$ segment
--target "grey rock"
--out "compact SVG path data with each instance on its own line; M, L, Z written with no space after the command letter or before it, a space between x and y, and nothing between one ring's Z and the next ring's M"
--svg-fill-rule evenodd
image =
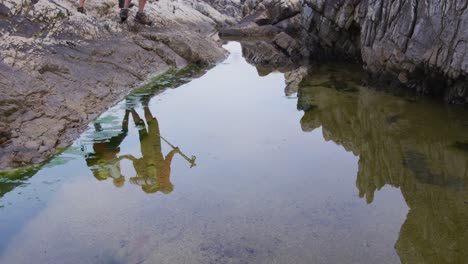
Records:
M282 32L279 28L269 25L262 26L252 25L242 25L240 26L231 27L222 29L219 33L221 37L249 37L259 38L264 37L273 37Z
M76 1L54 1L40 0L34 3L27 1L4 0L0 5L0 106L0 170L44 161L59 149L67 146L86 128L88 123L97 117L110 106L122 99L131 89L145 83L149 77L162 73L170 68L181 68L191 63L208 65L223 59L227 53L221 47L222 43L215 34L217 28L236 21L235 14L240 14L239 1L233 0L200 2L193 0L175 2L169 1L152 2L147 4L146 12L156 25L149 27L134 24L132 16L126 24L120 24L117 20L118 9L116 0L95 0L87 2L88 15L76 13ZM221 3L233 3L228 15L219 8ZM196 5L204 7L196 9Z
M278 1L246 0L243 4L243 22L251 21L264 27L268 25L276 27L294 37L309 52L301 52L314 60L331 59L346 59L361 62L364 68L377 79L391 79L398 80L405 86L424 94L433 94L443 97L446 102L464 104L468 102L468 92L465 88L468 74L468 1L413 0L409 1L397 0L304 0L300 7L301 1ZM244 27L244 34L237 35L249 36L248 32L256 32L250 27Z

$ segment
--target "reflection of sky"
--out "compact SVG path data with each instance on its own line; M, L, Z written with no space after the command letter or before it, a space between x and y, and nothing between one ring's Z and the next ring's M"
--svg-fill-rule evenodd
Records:
M206 75L174 90L169 90L151 100L150 109L158 119L162 135L189 156L197 155L197 167L190 169L186 161L177 155L173 162L171 180L175 187L173 193L149 195L128 181L135 173L130 162L121 162L122 172L128 180L122 189L115 188L110 181L96 181L81 155L63 165L43 169L29 181L29 185L6 195L3 200L7 206L0 210L1 236L11 230L9 244L0 258L0 263L30 263L32 258L39 263L176 263L238 262L242 259L249 263L271 263L273 258L280 263L387 263L394 263L398 260L393 248L407 210L398 190L388 187L379 192L373 204L369 205L359 199L356 187L357 157L331 142L323 140L321 128L309 133L303 133L299 122L303 113L296 110L296 101L284 98L284 75L275 73L259 78L256 70L242 59L239 44L231 43L226 46L232 52L228 60L209 71ZM137 131L130 119L129 134L122 144L119 155L130 154L141 157ZM121 120L123 116L122 102L107 113ZM88 132L74 144L78 147L82 144L90 151ZM30 202L27 197L37 197L41 202ZM163 144L163 155L171 149ZM143 117L142 108L136 110Z

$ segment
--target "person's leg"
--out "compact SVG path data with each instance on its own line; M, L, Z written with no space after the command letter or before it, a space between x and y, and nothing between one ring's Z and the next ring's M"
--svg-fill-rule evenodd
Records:
M121 9L124 8L125 2L125 0L118 0L119 4L119 8ZM130 3L128 7L128 8L132 8L134 6L133 2L132 4L130 0Z
M147 1L145 0L139 0L139 11L137 11L142 13L144 12L144 8L146 4Z
M142 144L144 139L146 138L148 134L146 128L145 123L140 117L137 112L133 109L132 108L131 113L132 117L134 121L135 126L139 129L138 130L140 142Z
M151 25L152 23L148 18L144 12L144 9L147 1L145 0L139 0L139 11L138 11L136 16L135 17L135 21L141 24L146 25Z
M152 119L153 119L153 116L148 106L145 106L144 108L144 112L145 118L147 122Z
M120 12L120 14L121 22L125 22L127 19L129 15L129 8L128 10L131 0L125 0L124 6L123 7Z
M128 9L130 4L131 0L125 0L124 8L127 9Z
M85 8L84 7L85 0L79 0L79 7L77 9L78 12L85 14L86 12Z
M126 109L125 112L124 118L122 122L122 131L124 132L128 132L128 122L129 118L130 110Z
M140 117L137 112L133 109L131 109L131 114L134 121L135 126L139 126L145 128L145 124L143 120Z
M158 161L163 161L162 149L161 142L161 138L158 120L157 120L155 116L154 118L148 106L144 107L144 113L145 119L147 123L148 129L148 134L151 138L150 143L151 141L151 147L153 150L154 155L153 155L157 162Z

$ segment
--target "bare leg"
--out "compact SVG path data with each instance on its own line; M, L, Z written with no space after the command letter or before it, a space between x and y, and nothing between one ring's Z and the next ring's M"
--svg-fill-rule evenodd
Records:
M145 127L145 123L144 122L140 117L137 112L133 109L131 109L132 118L133 118L135 125L136 126L141 126Z
M144 12L144 9L147 1L145 0L139 0L139 9L135 17L135 21L136 21L141 24L146 25L151 25L152 23L148 18Z
M143 13L144 12L144 8L146 4L147 1L145 0L139 0L139 12Z
M86 14L86 9L84 8L85 0L79 0L79 7L77 9L78 12L84 14Z
M121 22L125 22L127 19L129 15L129 7L131 0L125 0L123 3L123 5L120 11L120 14ZM121 2L119 2L119 6L120 6Z
M145 118L147 122L152 119L153 119L153 116L148 106L145 106L144 108L144 112Z
M130 111L129 110L125 110L125 113L124 118L122 122L122 131L127 132L128 132L128 123Z
M130 4L131 0L125 0L124 7L126 9L128 9Z

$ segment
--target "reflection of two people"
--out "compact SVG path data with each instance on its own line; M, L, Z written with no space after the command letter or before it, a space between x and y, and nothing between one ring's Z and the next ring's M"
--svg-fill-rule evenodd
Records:
M178 148L173 146L163 138L160 135L159 125L157 120L152 114L146 103L144 109L145 123L134 109L126 110L122 124L122 128L119 134L111 138L106 142L101 142L93 144L94 153L87 158L87 162L93 172L94 176L99 180L104 180L110 177L113 178L114 185L118 187L123 186L125 179L121 174L119 163L123 158L132 161L137 176L130 178L130 182L141 186L142 190L147 193L154 193L160 191L166 194L172 192L174 187L170 180L171 164L173 157L177 153L189 161L193 167L195 164L195 157L188 159ZM138 129L142 157L138 158L128 154L116 157L120 150L119 146L127 134L129 113L131 113L134 122ZM162 153L161 139L165 140L173 149L164 157Z

